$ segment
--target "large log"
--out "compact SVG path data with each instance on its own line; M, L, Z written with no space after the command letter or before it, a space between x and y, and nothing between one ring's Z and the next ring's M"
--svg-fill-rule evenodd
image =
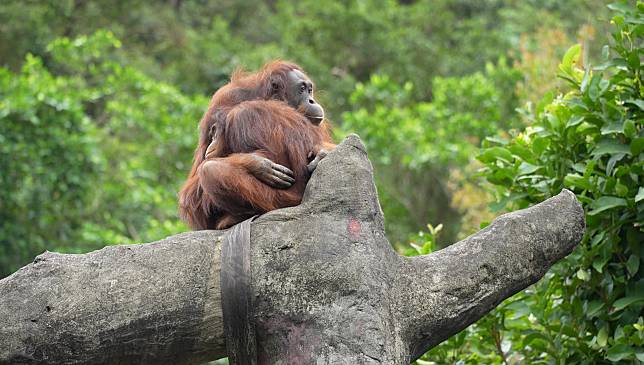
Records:
M219 276L221 231L202 231L177 235L158 242L141 245L110 246L87 254L61 254L46 252L38 256L33 262L0 282L0 364L185 364L198 363L226 356L220 302Z
M257 218L250 226L250 288L259 364L408 364L422 353L480 318L503 300L540 279L551 265L572 251L584 234L584 212L572 193L564 190L561 194L531 208L500 216L487 228L462 241L430 255L412 258L399 257L391 248L384 234L384 221L373 182L372 168L360 139L352 135L320 163L308 186L301 206L274 211ZM180 234L151 244L114 246L83 255L44 254L0 283L0 364L40 363L87 364L193 364L226 356L220 293L220 251L223 231L203 231Z

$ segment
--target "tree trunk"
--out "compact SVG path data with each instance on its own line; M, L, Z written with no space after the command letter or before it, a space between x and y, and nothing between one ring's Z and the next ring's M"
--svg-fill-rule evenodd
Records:
M251 318L257 342L257 364L408 364L432 347L471 324L508 297L540 279L551 265L572 251L584 234L584 213L573 194L567 190L541 204L497 218L489 227L454 245L424 257L406 258L395 254L384 235L384 221L373 182L372 169L361 141L352 135L322 161L307 186L302 205L274 211L256 218L250 225L250 284L247 291L252 299ZM226 356L220 293L221 231L202 231L181 234L151 244L114 246L83 255L44 254L18 272L0 282L0 364L39 363L88 363L192 364Z

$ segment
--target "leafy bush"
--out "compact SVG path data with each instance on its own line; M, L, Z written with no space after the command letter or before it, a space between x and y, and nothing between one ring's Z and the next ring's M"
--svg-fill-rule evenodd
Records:
M55 41L48 47L53 60L53 68L75 80L77 88L83 91L85 110L97 126L100 149L108 162L106 174L102 174L99 181L100 189L95 190L96 206L95 215L88 221L85 238L105 243L115 243L148 241L162 238L185 228L177 219L176 194L190 167L190 163L197 136L197 124L207 104L207 98L201 96L193 97L184 95L172 86L151 79L136 69L122 65L118 60L120 41L110 32L100 31L90 36L82 36L72 40L63 37Z
M16 264L23 263L55 242L75 242L80 238L78 228L82 226L101 168L101 156L98 152L94 127L84 113L79 91L67 79L51 75L44 67L40 59L28 56L20 73L14 74L0 67L0 172L0 266L0 278L17 268Z
M171 86L151 79L135 69L123 65L119 60L120 41L110 32L100 31L92 35L74 39L60 38L48 45L49 70L44 67L41 59L29 56L19 75L0 67L0 156L1 160L0 189L2 205L0 222L0 278L23 265L46 248L51 250L79 252L109 244L156 240L185 229L177 217L176 194L189 169L193 149L196 144L198 121L208 101L204 96L193 97L184 95Z
M617 14L611 20L615 27L612 50L604 49L605 62L599 66L580 68L580 46L574 46L566 53L560 66L560 76L568 82L572 90L557 97L547 96L532 113L526 112L531 126L508 142L491 138L478 158L485 164L483 173L496 188L498 200L497 208L524 208L556 194L563 188L573 189L586 210L587 232L580 247L533 288L514 298L495 313L501 319L497 324L507 335L508 348L504 356L518 354L534 363L569 363L590 364L614 362L633 363L644 360L644 280L642 276L644 269L644 172L644 86L642 82L642 56L644 52L644 3L639 2L634 6L624 2L608 6Z

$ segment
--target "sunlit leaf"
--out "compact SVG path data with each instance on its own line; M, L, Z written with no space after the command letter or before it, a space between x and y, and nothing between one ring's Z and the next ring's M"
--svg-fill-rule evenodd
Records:
M639 187L637 195L635 197L635 202L638 202L644 200L644 187Z
M627 101L626 99L623 103L636 105L639 109L644 111L644 100L638 99L628 99Z
M559 68L565 76L569 77L574 77L573 67L575 66L578 61L579 57L581 53L581 44L576 44L568 49L565 54ZM577 81L572 79L571 79L573 81Z
M599 346L604 347L607 345L608 334L607 331L605 327L602 327L598 333L597 336L597 342Z

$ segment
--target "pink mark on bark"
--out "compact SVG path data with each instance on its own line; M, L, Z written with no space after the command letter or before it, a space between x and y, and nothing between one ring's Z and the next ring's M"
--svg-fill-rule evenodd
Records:
M305 354L305 350L302 342L304 335L304 324L296 325L298 324L294 324L290 326L288 334L288 364L299 365L303 365L308 363L305 357L311 357Z
M282 339L282 344L286 353L287 364L292 365L306 365L314 363L311 357L313 349L316 345L320 344L321 339L314 333L308 332L305 323L295 323L288 319L280 317L264 320L259 320L258 324L263 336L276 336ZM258 365L268 365L270 361L270 357L266 350L260 346L258 353Z
M349 218L347 229L349 236L349 238L353 241L358 241L360 237L361 229L361 225L359 221L358 221L354 218Z

